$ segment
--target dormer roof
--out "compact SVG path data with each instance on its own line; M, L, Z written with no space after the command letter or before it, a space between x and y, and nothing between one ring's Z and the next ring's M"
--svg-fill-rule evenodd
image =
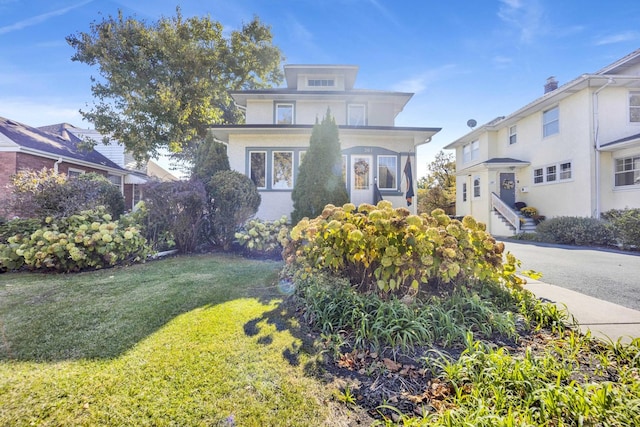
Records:
M284 66L284 70L287 86L290 89L298 89L299 75L305 75L309 77L316 77L320 78L330 76L344 76L344 86L345 90L351 90L354 86L359 67L355 65L326 65L322 64L314 65L290 64Z

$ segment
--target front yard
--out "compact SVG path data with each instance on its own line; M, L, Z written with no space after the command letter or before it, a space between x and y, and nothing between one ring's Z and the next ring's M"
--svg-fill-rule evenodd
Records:
M301 347L290 319L279 318L276 308L282 295L276 281L281 263L250 261L235 256L181 257L127 267L70 275L0 274L0 425L77 425L181 425L185 426L320 425L328 418L327 405L322 401L327 397L319 382L303 374L310 358Z

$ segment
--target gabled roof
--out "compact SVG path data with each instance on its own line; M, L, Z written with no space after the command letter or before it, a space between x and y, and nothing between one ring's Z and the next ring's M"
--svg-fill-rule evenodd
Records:
M354 86L359 67L355 65L328 65L324 64L316 65L290 64L284 66L285 76L288 88L297 89L298 77L299 74L304 74L320 76L321 75L343 75L345 79L345 89L352 89Z
M68 138L58 135L8 119L0 117L0 133L3 137L0 146L17 148L21 151L36 155L48 154L54 157L61 157L71 163L93 164L100 169L108 168L124 172L124 169L101 154L94 150L86 151L80 149L79 144L83 141L70 133L67 134Z
M512 113L506 116L499 117L480 127L475 129L444 147L446 149L453 149L476 139L485 132L496 131L507 126L514 124L519 120L541 110L552 107L562 100L586 88L599 88L610 85L614 87L640 87L640 76L626 74L629 69L640 64L640 49L639 49L592 74L583 74L552 91L546 93Z

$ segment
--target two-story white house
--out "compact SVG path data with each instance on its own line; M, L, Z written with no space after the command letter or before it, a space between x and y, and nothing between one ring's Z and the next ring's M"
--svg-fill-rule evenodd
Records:
M291 213L294 207L291 197L300 163L309 146L313 124L323 119L328 109L338 125L343 161L343 173L351 202L357 204L374 202L374 186L376 182L383 198L392 202L394 206L406 206L407 185L415 186L414 177L407 178L403 173L408 159L416 167L416 146L430 141L441 128L423 127L395 127L395 118L414 94L401 92L358 89L354 88L358 67L351 65L286 65L284 69L286 81L286 88L238 91L231 93L236 105L245 112L245 124L211 126L215 137L226 144L231 168L249 176L257 186L263 200L256 217L270 221ZM415 198L409 207L414 213L417 205Z
M513 208L517 201L538 209L539 214L547 217L568 216L595 217L611 209L640 208L640 49L592 74L584 74L560 87L554 78L548 78L544 95L507 116L497 118L473 130L445 147L456 150L457 182L456 215L470 215L487 224L489 231L496 235L510 235L520 231L520 222Z

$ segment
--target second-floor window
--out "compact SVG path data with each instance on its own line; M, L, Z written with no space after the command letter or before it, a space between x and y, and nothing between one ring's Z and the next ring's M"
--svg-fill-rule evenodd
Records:
M463 146L463 163L467 163L471 161L479 159L479 141L474 141L473 143L467 144Z
M633 123L640 123L640 92L630 92L629 97L629 121Z
M559 133L559 110L558 106L543 112L543 137L545 137Z
M313 87L331 87L335 86L335 80L333 79L308 79L308 86Z
M516 143L517 141L517 126L515 125L509 127L509 144L511 145Z
M275 124L294 124L294 104L290 103L278 103L275 107Z
M348 115L347 120L347 124L351 126L364 126L366 123L366 110L364 104L349 104L347 113Z

